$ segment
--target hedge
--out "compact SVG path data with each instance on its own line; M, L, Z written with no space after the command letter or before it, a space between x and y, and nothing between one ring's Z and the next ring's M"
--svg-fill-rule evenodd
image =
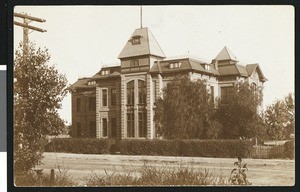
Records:
M105 154L110 153L112 147L115 143L115 140L111 139L100 139L70 138L56 138L51 140L51 142L47 144L45 148L45 152L63 152L68 153L89 154Z
M284 145L284 157L287 158L294 159L295 151L295 144L294 140L289 140L291 141L287 141Z
M118 143L119 149L121 154L132 155L151 155L174 156L180 156L203 157L229 158L234 158L239 157L244 158L249 157L252 147L251 141L241 140L138 140L128 139L126 140L122 140Z

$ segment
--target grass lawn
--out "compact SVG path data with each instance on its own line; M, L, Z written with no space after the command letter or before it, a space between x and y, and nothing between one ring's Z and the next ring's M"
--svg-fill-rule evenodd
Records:
M50 169L65 171L75 180L77 180L79 185L83 184L82 179L86 178L93 174L96 174L100 176L105 176L106 174L119 173L131 173L131 175L138 175L138 172L143 166L148 165L159 169L163 168L166 169L170 169L181 166L185 167L187 166L195 171L199 170L200 171L206 169L213 174L224 178L228 178L232 169L236 166L232 165L238 160L234 158L213 158L191 157L150 156L137 156L115 155L93 155L81 154L59 153L44 153L43 165L36 167L39 169L44 169L45 172L50 172ZM243 159L243 162L246 163L249 170L246 172L249 182L251 182L253 186L290 186L294 185L295 179L295 160L263 159Z

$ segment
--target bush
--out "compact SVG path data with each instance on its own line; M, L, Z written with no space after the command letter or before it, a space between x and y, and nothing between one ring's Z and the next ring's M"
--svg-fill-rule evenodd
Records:
M295 147L295 145L294 140L291 140L287 142L284 144L284 157L287 158L294 159Z
M251 141L239 140L121 140L119 144L121 154L132 155L151 155L174 156L183 156L206 157L232 158L238 157L243 158L249 157L252 146Z
M110 153L111 147L115 144L115 140L111 139L94 139L86 138L88 139L78 138L56 138L51 140L51 142L47 144L45 148L45 152L63 152L68 153L89 154L101 154Z
M249 157L252 146L251 141L241 140L182 140L180 145L181 153L182 156L197 156L206 157L227 158L234 158L238 157L243 158Z

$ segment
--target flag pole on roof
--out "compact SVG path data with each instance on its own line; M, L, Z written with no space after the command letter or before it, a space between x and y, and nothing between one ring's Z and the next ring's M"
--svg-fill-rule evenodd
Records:
M142 6L140 6L140 23L142 29Z

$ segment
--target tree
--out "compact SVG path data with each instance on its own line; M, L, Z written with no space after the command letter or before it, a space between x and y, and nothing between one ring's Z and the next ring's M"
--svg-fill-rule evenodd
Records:
M207 136L215 137L216 136L209 131L207 132L208 126L212 128L217 127L215 122L214 124L209 122L210 115L214 109L212 100L210 95L207 91L205 83L203 80L191 81L188 76L176 76L163 90L163 98L161 98L156 101L155 116L156 132L163 136L164 138L169 139L184 139L203 138L207 138Z
M267 132L272 139L277 140L289 139L291 134L294 134L294 103L293 94L291 93L285 97L281 100L278 100L274 103L269 106L267 106L265 113L265 121L267 125L268 129Z
M254 86L250 86L248 82L238 82L230 91L230 97L226 98L226 102L226 103L222 102L222 99L225 99L224 97L219 100L220 104L214 116L222 125L222 131L221 137L224 139L250 138L259 136L260 130L262 126L262 118L258 114L258 108L261 104L262 100L262 90L258 89Z
M47 49L36 48L35 44L30 43L26 52L25 52L19 47L15 54L14 69L14 169L16 174L26 172L40 163L42 158L42 150L40 144L41 139L44 139L47 134L58 134L64 126L64 121L60 118L57 110L61 107L60 103L66 94L66 86L67 82L66 77L58 72L52 64L52 66L48 65L50 57Z

